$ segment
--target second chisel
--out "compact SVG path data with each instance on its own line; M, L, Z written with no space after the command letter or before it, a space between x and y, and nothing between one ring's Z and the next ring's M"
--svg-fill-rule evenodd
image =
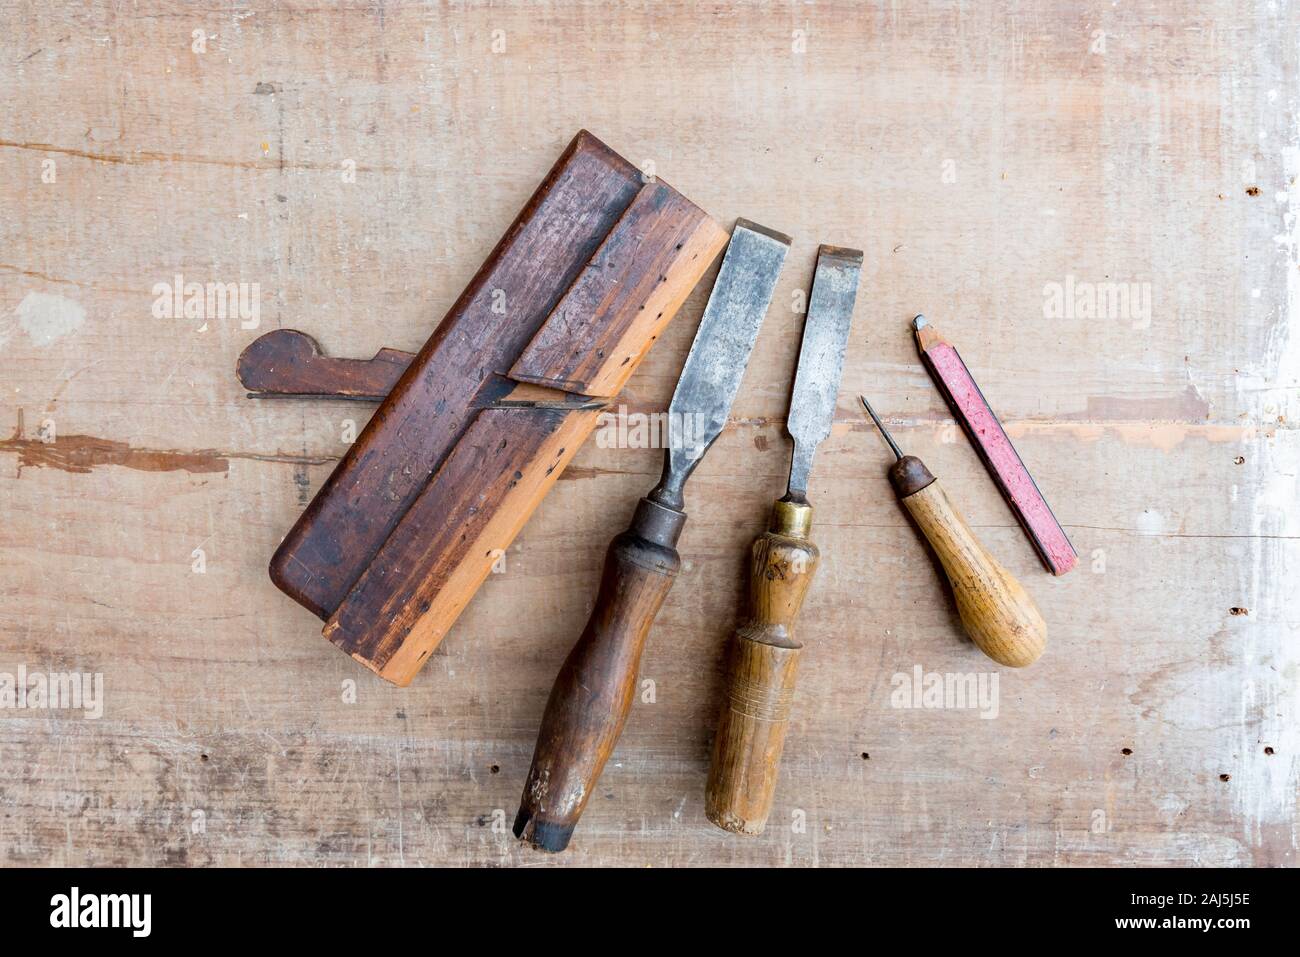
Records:
M787 421L787 430L794 442L787 494L774 503L768 531L753 541L750 570L750 618L733 636L728 655L725 697L717 730L706 791L705 815L717 826L731 832L754 835L762 833L771 808L794 690L798 659L802 646L794 637L794 622L816 569L820 553L811 540L812 508L806 497L815 449L830 433L863 256L858 250L823 245L819 251Z

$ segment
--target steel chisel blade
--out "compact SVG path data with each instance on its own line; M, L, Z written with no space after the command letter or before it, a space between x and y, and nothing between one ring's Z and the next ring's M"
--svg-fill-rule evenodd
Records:
M769 306L791 239L787 236L744 219L738 220L668 410L669 447L666 454L665 483L678 489L722 430L741 382L760 327Z
M787 429L794 442L794 448L787 497L795 501L805 501L808 481L817 447L830 433L856 297L863 255L859 250L823 245L819 252L787 422Z

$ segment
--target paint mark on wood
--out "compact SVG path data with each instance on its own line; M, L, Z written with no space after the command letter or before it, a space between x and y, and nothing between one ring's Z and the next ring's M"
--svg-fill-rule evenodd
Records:
M155 472L184 470L193 473L224 473L229 471L229 460L213 450L192 451L136 449L126 443L84 435L60 435L52 442L16 436L0 441L0 452L16 452L19 456L19 470L25 467L48 467L74 473L88 473L97 466L116 465L137 470Z
M1023 421L1015 423L1004 423L1007 434L1015 440L1031 434L1064 433L1079 441L1090 442L1098 441L1108 433L1115 434L1125 445L1152 447L1165 452L1172 451L1190 437L1197 437L1214 443L1236 443L1252 441L1258 437L1271 438L1276 430L1259 430L1255 426L1197 425L1169 422L1159 423L1074 423Z
M1114 396L1088 396L1084 412L1060 415L1053 418L1065 421L1108 422L1123 421L1201 423L1210 416L1210 404L1194 386L1189 384L1183 393L1173 396L1149 398L1130 398Z
M187 471L194 474L227 473L232 459L295 465L295 482L300 484L299 469L305 477L307 466L334 465L339 457L234 452L211 449L187 450L134 448L127 443L86 435L75 434L61 435L51 442L40 438L26 438L24 433L23 410L19 409L14 436L0 441L0 453L9 452L19 455L18 474L25 467L52 468L73 473L88 473L98 466L115 465L148 472Z
M72 299L55 294L34 292L26 295L16 308L14 314L20 326L35 346L44 347L75 331L85 322L85 309ZM0 332L0 346L4 342Z

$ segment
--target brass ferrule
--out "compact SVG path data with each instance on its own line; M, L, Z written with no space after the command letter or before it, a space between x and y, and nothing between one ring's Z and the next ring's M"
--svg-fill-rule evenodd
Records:
M769 528L772 533L799 539L806 539L810 536L812 520L812 508L809 504L779 500L774 503Z

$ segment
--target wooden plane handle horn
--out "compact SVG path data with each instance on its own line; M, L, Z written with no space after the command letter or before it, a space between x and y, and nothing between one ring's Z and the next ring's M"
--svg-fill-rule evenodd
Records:
M371 359L336 358L323 355L316 340L303 332L291 329L278 329L264 334L244 349L237 362L237 374L241 383L253 397L325 397L382 401L414 358L413 354L389 348L380 349Z

